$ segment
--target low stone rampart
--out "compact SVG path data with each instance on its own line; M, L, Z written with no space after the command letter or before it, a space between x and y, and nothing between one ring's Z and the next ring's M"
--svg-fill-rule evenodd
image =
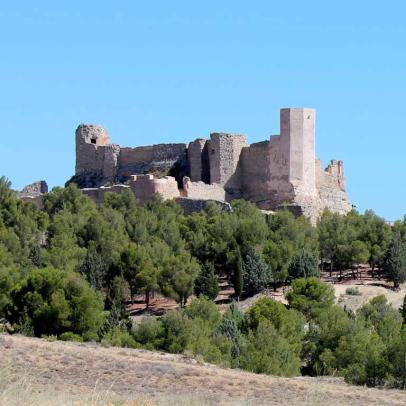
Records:
M156 178L152 175L148 175L133 175L130 180L129 185L131 189L134 193L137 200L139 200L141 204L145 204L149 200L150 200L155 193L159 193L164 199L173 199L181 196L178 187L175 177L166 176L161 178Z
M226 193L224 189L221 185L217 184L207 184L203 182L193 182L187 177L183 177L183 189L181 192L182 196L194 199L202 199L224 201L226 200Z

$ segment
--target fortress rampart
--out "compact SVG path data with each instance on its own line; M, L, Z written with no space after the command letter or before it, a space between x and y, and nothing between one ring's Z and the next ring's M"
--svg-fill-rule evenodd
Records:
M214 200L227 203L235 198L244 198L251 201L263 210L277 210L282 206L286 206L296 213L307 215L314 221L324 208L343 214L351 210L352 206L346 193L343 161L334 160L324 169L320 160L316 158L315 143L316 110L307 108L286 108L280 110L280 134L272 136L267 140L249 145L245 135L214 132L209 139L199 138L188 144L182 143L132 147L123 147L111 143L107 130L100 126L81 124L76 131L76 172L71 180L79 185L85 193L97 201L102 201L105 191L119 192L130 188L142 205L155 193L161 194L165 199L194 200L188 207L203 207L198 201Z

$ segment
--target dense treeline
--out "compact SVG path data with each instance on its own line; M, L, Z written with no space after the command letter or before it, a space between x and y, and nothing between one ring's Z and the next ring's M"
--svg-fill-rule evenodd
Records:
M0 178L0 317L8 321L17 331L30 335L56 335L59 339L102 340L113 344L190 353L201 356L208 361L258 372L295 376L301 372L313 375L333 374L344 375L348 381L361 384L405 387L406 334L401 313L390 306L383 297L376 298L354 315L334 305L333 288L319 281L320 267L342 279L349 272L353 278L360 278L359 265L369 263L375 277L390 277L396 287L406 279L406 219L391 226L370 211L362 215L354 211L345 216L324 212L316 228L304 217L296 218L286 210L267 217L252 204L242 200L233 201L233 212L225 212L213 203L206 212L185 216L175 202L162 200L157 196L143 208L138 207L132 193L107 194L104 203L99 207L72 184L65 188L56 188L45 197L44 210L39 211L33 203L19 200L6 178ZM291 284L287 306L269 299L261 299L243 315L235 304L222 316L212 301L219 293L218 276L226 277L234 287L236 300L270 288ZM181 308L160 318L145 318L139 325L133 326L126 311L126 302L143 293L147 309L151 296L157 292L176 301ZM185 307L192 294L201 297Z

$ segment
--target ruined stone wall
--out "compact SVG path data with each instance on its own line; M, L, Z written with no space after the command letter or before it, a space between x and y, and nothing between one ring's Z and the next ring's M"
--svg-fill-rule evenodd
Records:
M210 183L217 183L223 185L227 185L228 188L239 188L241 183L241 179L234 176L239 162L242 149L248 146L247 138L243 135L222 133L212 133L211 135L209 155L210 167Z
M181 195L187 198L197 200L214 199L220 201L230 201L234 198L243 197L255 203L262 209L275 210L287 204L294 212L305 214L314 220L325 207L343 214L352 208L345 190L343 163L335 160L324 170L315 157L315 110L303 108L292 108L280 110L280 135L271 136L270 140L249 145L245 136L225 133L211 133L210 140L198 139L188 144L163 144L131 148L121 148L117 145L111 144L107 131L100 126L88 125L80 125L76 132L76 147L77 157L75 181L82 187L97 186L128 181L134 175L149 175L134 177L130 182L130 186L138 199L145 203L155 193L159 193L165 198L177 198ZM86 192L95 195L95 200L100 199L97 194L102 192Z
M80 124L76 131L76 174L78 175L85 172L94 171L102 171L104 160L104 150L100 148L110 144L110 139L108 133L103 127L96 125L90 125Z
M86 188L82 189L83 193L99 204L103 203L106 192L119 193L130 190L134 193L136 198L139 202L142 205L152 198L153 194L158 193L165 199L173 199L179 197L180 193L175 178L171 177L165 177L157 179L152 175L133 175L128 185L119 184L111 186L104 186L96 188Z
M173 199L180 196L177 182L174 177L166 176L162 178L156 178L152 175L133 175L130 181L129 185L134 193L136 198L141 204L145 204L149 200L150 200L155 193L159 193L164 199Z
M280 205L286 202L291 202L295 197L295 193L294 188L289 178L289 162L290 148L289 137L285 136L274 135L268 141L252 144L243 150L242 159L243 197L256 203L261 209L274 210Z
M81 124L76 131L76 170L74 180L80 187L98 187L108 183L125 182L131 175L153 173L162 176L173 173L180 182L183 176L189 175L189 168L187 158L187 145L183 143L175 144L161 144L150 146L131 148L121 148L117 145L110 143L110 138L107 132L103 127L96 125L87 125Z
M189 215L195 212L207 211L210 204L215 204L219 206L223 211L231 212L232 208L230 204L226 202L221 202L217 200L197 199L188 198L184 197L180 197L175 199L175 200L182 208L185 214Z
M196 182L203 181L203 152L206 145L207 140L203 139L197 139L190 143L188 147L188 157L190 168L190 178L192 182Z
M183 189L181 193L182 196L194 199L206 199L210 200L226 201L226 191L221 185L217 184L207 184L203 182L192 182L189 177L184 177L183 182Z
M270 196L269 192L271 188L270 179L270 150L269 141L265 141L253 144L248 147L243 148L241 160L242 162L242 185L243 197L248 200L254 202L260 206L266 206Z
M112 182L116 179L118 161L118 157L120 153L120 148L118 145L110 144L110 138L107 132L103 127L96 125L90 125L80 124L76 131L76 168L75 175L77 179L77 183L81 186L99 186L108 182Z
M275 209L280 205L294 200L295 196L295 192L294 187L290 180L290 141L289 136L275 135L270 138L269 146L270 162L269 170L270 174L269 182L270 186L269 195L270 202L269 207L265 207L263 208Z
M352 206L345 189L344 165L342 161L332 160L329 166L324 170L321 161L316 160L317 188L320 200L320 211L326 208L333 212L341 214L345 214L351 210Z
M44 198L48 191L48 186L46 181L42 180L33 183L24 187L22 190L17 192L17 195L21 200L33 202L36 205L38 209L42 210L44 206Z
M17 192L19 198L23 198L28 197L32 198L48 193L48 186L46 182L47 181L41 180L25 186L21 191Z
M104 187L104 186L97 188L86 188L82 189L82 192L98 204L100 204L104 202L105 194L109 192L112 193L121 193L125 191L130 190L130 187L126 185L121 185L117 184L119 185L115 185L108 187Z
M119 165L117 175L120 180L124 180L134 174L143 174L152 173L163 176L168 174L174 168L175 171L182 172L182 176L189 174L187 158L187 145L183 143L177 144L160 144L151 146L131 148L122 148L119 158Z

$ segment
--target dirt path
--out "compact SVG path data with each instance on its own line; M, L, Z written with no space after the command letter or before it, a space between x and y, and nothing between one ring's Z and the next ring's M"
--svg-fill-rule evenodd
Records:
M137 399L144 397L162 400L162 404L180 404L179 401L167 402L175 396L186 397L191 400L181 404L210 405L326 405L397 405L406 404L406 392L391 390L381 390L350 386L337 379L291 378L281 378L252 374L237 370L224 369L206 364L200 364L193 360L180 356L146 351L117 348L105 348L98 345L57 342L52 342L19 336L10 336L0 335L0 369L14 380L18 378L30 383L30 390L45 392L59 396L64 395L68 402L59 401L51 404L71 404L75 400L95 397L95 393L108 393L116 399ZM0 404L4 404L5 398L0 389Z

